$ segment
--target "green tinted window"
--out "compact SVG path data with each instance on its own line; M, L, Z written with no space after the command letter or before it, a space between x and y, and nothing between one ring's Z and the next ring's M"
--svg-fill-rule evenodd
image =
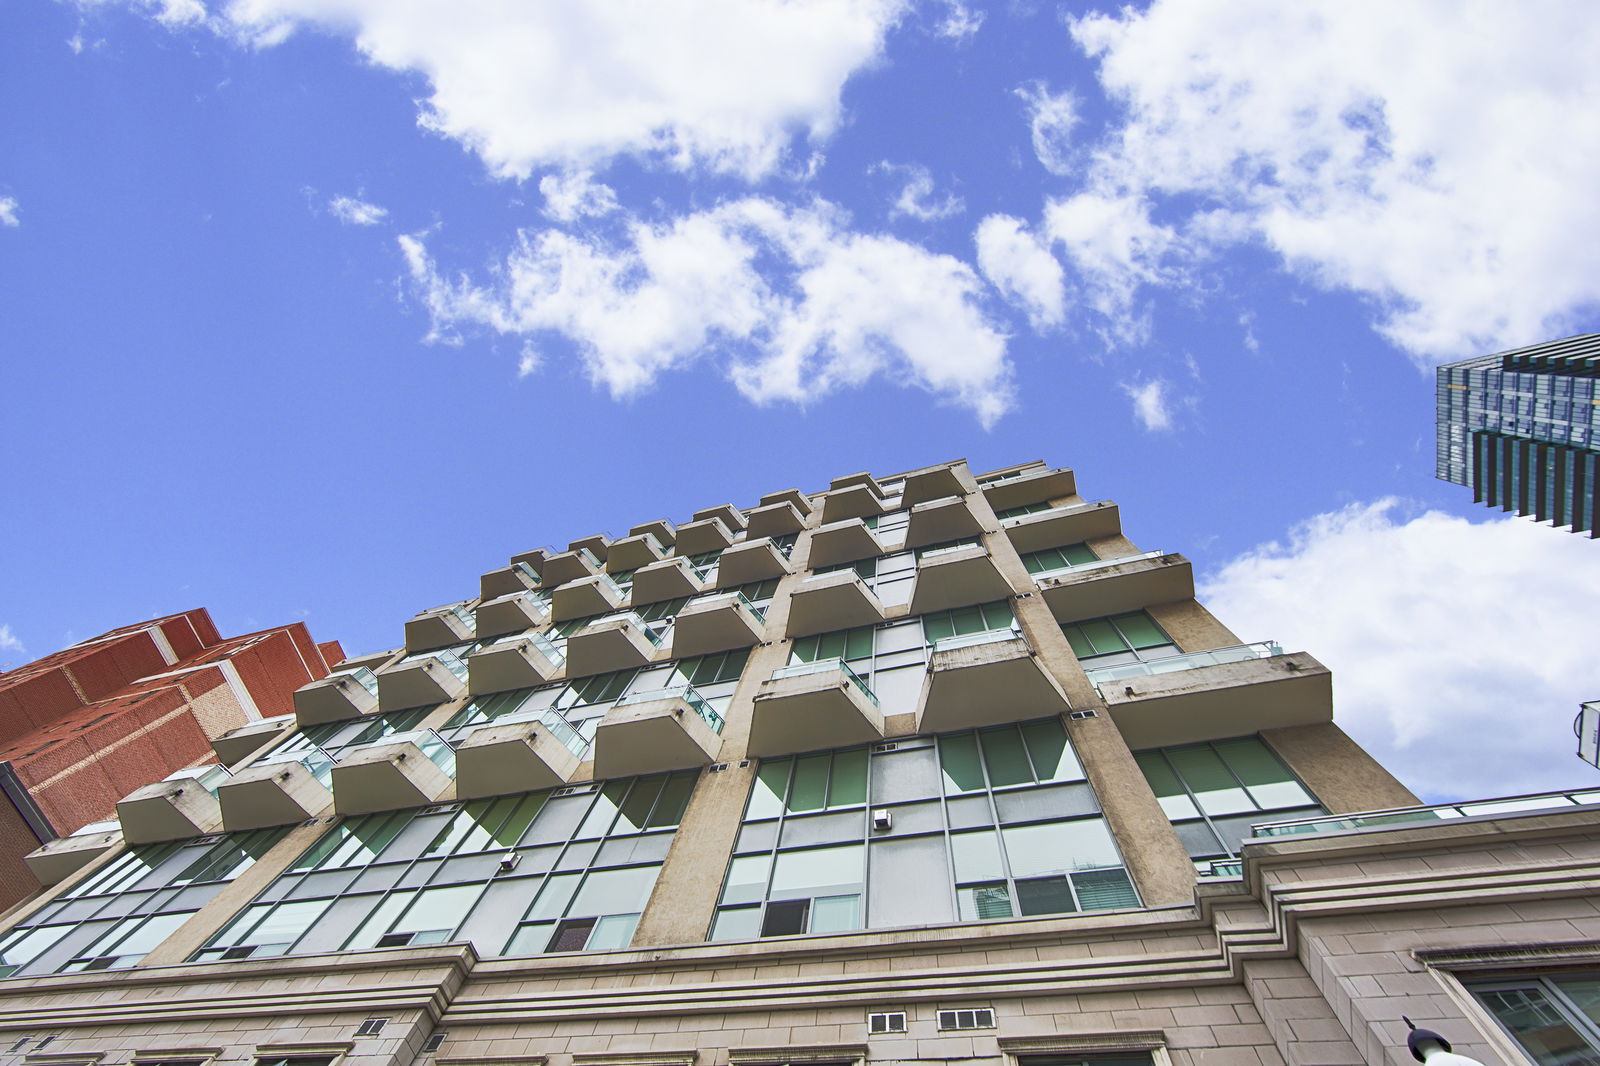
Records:
M1030 574L1070 567L1097 561L1097 556L1083 542L1062 547L1023 554L1022 560Z

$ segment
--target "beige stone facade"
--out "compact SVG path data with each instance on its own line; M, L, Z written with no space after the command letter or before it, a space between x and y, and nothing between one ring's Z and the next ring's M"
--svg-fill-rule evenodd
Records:
M300 733L270 732L215 790L216 824L157 833L177 818L126 826L132 839L189 835L139 848L88 846L77 872L5 917L0 1054L23 1064L333 1062L355 1066L735 1066L784 1063L1167 1064L1174 1066L1334 1066L1407 1063L1405 1014L1487 1065L1530 1063L1482 989L1526 977L1600 970L1600 797L1557 795L1497 806L1426 808L1333 724L1327 672L1308 652L1245 644L1194 601L1187 559L1143 554L1122 535L1116 508L1079 497L1071 472L1034 464L974 476L961 461L892 476L848 475L820 493L773 492L748 512L724 505L694 513L691 546L774 541L740 553L745 603L727 605L707 551L678 555L664 520L553 552L526 552L484 576L483 596L413 618L404 650L359 660L301 694ZM815 532L860 520L877 563L840 558L856 578L817 583L809 561ZM541 673L506 696L472 672L476 657L514 640L538 644ZM647 602L663 579L696 585L696 657L673 654L674 612ZM522 595L527 629L470 642L473 609ZM605 607L574 619L553 619L552 592L588 580ZM475 775L546 790L455 803ZM285 816L265 817L261 789L283 787ZM591 787L597 762L639 775ZM607 670L570 677L573 647Z

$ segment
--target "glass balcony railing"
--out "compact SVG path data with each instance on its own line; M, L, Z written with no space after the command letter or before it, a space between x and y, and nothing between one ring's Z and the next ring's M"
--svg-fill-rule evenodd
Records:
M332 681L341 677L348 677L360 684L376 699L378 694L378 683L376 675L372 670L366 667L359 667L349 670L337 671L329 675L328 680Z
M1242 859L1220 859L1207 862L1197 863L1199 876L1217 878L1242 876L1243 870Z
M1120 680L1188 670L1200 667L1268 658L1284 654L1282 647L1272 640L1164 657L1145 661L1087 670L1088 680L1097 685Z
M1321 816L1258 824L1251 828L1252 838L1276 838L1320 833L1353 831L1441 821L1570 809L1574 807L1600 804L1600 789L1587 789L1505 797L1466 802L1390 809L1339 815Z
M964 634L959 634L936 639L931 645L934 653L968 647L1014 640L1020 637L1020 632L1015 627Z
M220 765L211 765L200 767L181 769L169 775L163 780L176 782L192 780L210 794L215 796L219 786L231 778L232 774L227 767Z
M538 572L526 561L519 561L512 564L512 569L521 573L535 585L541 584L541 578Z
M581 760L586 758L590 744L559 712L551 708L540 708L514 712L487 720L474 726L461 735L465 736L484 728L532 722L543 724L551 734Z
M1092 562L1049 569L1030 575L1036 580L1075 575L1090 571L1161 557L1168 553L1157 550L1096 560Z
M433 729L419 729L391 734L375 741L348 749L341 754L346 756L374 746L408 742L412 743L443 772L451 778L455 778L455 749Z
M659 646L662 642L661 635L651 630L650 626L641 615L634 611L626 611L601 616L594 619L585 626L584 633L600 625L620 621L626 621L630 623L655 645Z
M297 747L291 750L284 749L271 753L255 762L252 766L275 764L297 763L305 767L315 780L326 788L330 785L332 768L336 760L323 748L314 745L309 747Z
M759 618L764 618L764 610L748 599L742 592L735 591L703 593L689 598L685 604L685 610L689 607L716 603L720 601L725 601L730 604L737 604L741 603L748 608Z
M791 665L774 671L770 678L775 679L830 673L842 673L875 707L879 703L878 699L864 680L846 661L838 658L829 658Z
M978 540L974 539L918 551L917 558L919 563L953 553L965 551L981 546Z
M1027 513L1014 515L1002 518L1001 523L1005 526L1011 526L1019 523L1037 521L1052 516L1057 517L1084 511L1092 510L1101 506L1104 501L1077 504L1061 505Z
M459 680L465 683L468 678L468 666L457 652L447 649L442 649L432 654L443 665Z
M643 691L626 695L617 701L616 706L644 703L670 699L681 699L687 704L719 735L725 726L722 716L712 708L708 701L692 686L679 686L672 688Z

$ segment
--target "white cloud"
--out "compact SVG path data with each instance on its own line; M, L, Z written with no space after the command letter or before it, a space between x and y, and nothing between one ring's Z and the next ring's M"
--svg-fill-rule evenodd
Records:
M873 166L869 172L886 174L900 181L901 185L890 211L890 218L908 217L923 221L933 221L957 215L965 209L964 201L953 194L947 194L942 198L936 197L934 181L930 171L924 166L916 164L900 165L882 162Z
M531 343L525 343L522 348L519 357L517 372L518 378L524 378L532 375L540 368L542 361L538 352Z
M1408 518L1400 501L1385 499L1317 516L1292 531L1287 544L1270 543L1238 557L1204 582L1199 595L1244 640L1276 639L1290 650L1307 650L1333 671L1336 720L1383 763L1425 797L1482 797L1551 790L1579 782L1593 788L1597 774L1577 761L1571 723L1580 701L1600 697L1600 662L1594 604L1600 601L1600 555L1587 539L1514 517L1474 523L1434 511Z
M988 426L1011 406L1012 394L1005 339L980 309L982 283L968 265L892 238L850 232L827 204L795 209L762 198L746 198L658 225L630 219L626 240L615 243L559 231L526 231L488 285L441 276L420 237L401 238L415 284L434 321L434 337L446 338L459 327L476 326L514 335L559 334L577 346L592 380L618 397L637 395L661 374L705 360L721 360L732 383L750 400L807 402L880 375L970 408Z
M1098 63L1101 86L1126 108L1125 119L1094 155L1089 184L1099 196L1158 199L1174 229L1195 248L1250 242L1265 245L1299 274L1328 289L1349 290L1370 299L1377 330L1422 362L1543 339L1572 329L1576 315L1600 302L1600 199L1593 195L1593 160L1600 157L1600 66L1552 62L1550 57L1600 54L1600 23L1589 0L1511 6L1495 0L1418 0L1404 4L1318 0L1286 5L1269 0L1201 3L1158 0L1148 8L1073 20L1071 34ZM1048 143L1039 158L1054 167L1061 152Z
M539 189L546 201L544 212L545 216L564 222L570 222L582 217L595 217L602 216L618 209L618 204L613 188L595 181L590 171L575 171L544 176L539 183Z
M1147 382L1124 383L1120 386L1133 402L1134 412L1144 429L1151 432L1169 431L1173 424L1171 403L1168 394L1168 383L1162 379L1155 379Z
M1108 344L1135 344L1149 334L1148 312L1139 309L1138 298L1143 287L1163 281L1183 279L1184 273L1174 265L1177 237L1170 228L1152 222L1148 204L1138 197L1085 192L1046 204L1043 227L1052 240L1061 242L1081 286L1080 301L1100 314L1106 320L1102 333Z
M1035 330L1042 331L1060 324L1064 318L1066 302L1063 271L1059 262L1018 219L1004 215L991 215L980 223L975 233L978 263L984 275L1007 299L1023 308Z
M976 34L981 27L985 17L983 11L975 11L961 0L944 0L945 10L935 27L935 33L939 36L956 40L966 40Z
M11 197L0 197L0 226L15 228L20 226L19 207L17 200Z
M9 624L0 623L0 651L13 651L21 653L25 651L24 645L11 628Z
M1040 163L1053 174L1065 175L1073 171L1071 134L1080 121L1078 100L1071 92L1051 94L1042 82L1032 82L1014 91L1027 104L1033 149Z
M337 196L329 200L328 207L332 214L343 223L361 226L372 226L383 222L388 216L387 209L355 197Z
M397 3L392 0L235 0L225 9L226 30L259 45L274 45L302 26L353 37L355 46L376 65L425 77L430 90L420 106L419 123L468 146L498 176L522 179L543 165L579 171L619 155L641 156L682 168L698 164L753 178L776 169L796 134L824 139L840 120L840 95L848 78L878 56L886 33L902 13L902 0L656 0L633 3L510 4L499 0L460 0L452 4Z

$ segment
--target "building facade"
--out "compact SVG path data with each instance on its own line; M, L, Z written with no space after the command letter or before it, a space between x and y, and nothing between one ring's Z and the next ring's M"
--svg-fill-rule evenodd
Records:
M344 657L336 641L318 646L302 622L229 638L223 638L203 607L115 629L0 675L0 808L0 908L9 908L42 887L22 859L43 844L114 816L114 805L132 790L214 757L210 740L247 723L292 712L294 690L328 675L329 664Z
M1600 538L1600 352L1600 334L1588 334L1444 365L1437 368L1437 478L1473 488L1474 501Z
M1190 562L1128 541L1115 502L1082 498L1072 471L1034 463L975 475L960 461L890 476L844 475L821 492L775 491L747 509L728 504L516 557L482 576L479 595L408 620L403 649L350 660L295 694L294 713L218 737L215 767L135 792L119 804L121 841L83 834L33 857L55 887L7 915L0 939L0 1052L27 1066L724 1066L965 1062L981 1066L1265 1066L1405 1063L1405 1014L1488 1065L1600 1062L1594 1005L1600 988L1600 791L1426 807L1333 724L1330 673L1308 653L1240 639L1195 600Z

